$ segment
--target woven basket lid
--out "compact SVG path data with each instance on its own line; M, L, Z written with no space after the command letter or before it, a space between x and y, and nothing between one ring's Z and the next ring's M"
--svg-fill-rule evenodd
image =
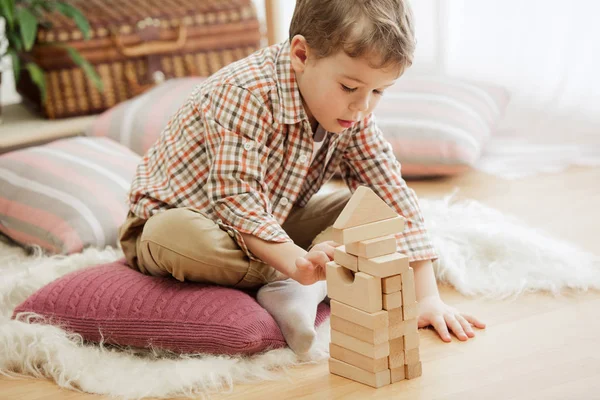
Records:
M88 19L91 26L90 39L107 37L112 32L117 32L121 35L135 35L136 31L147 25L152 24L163 29L171 29L181 25L192 26L218 25L256 19L256 10L251 0L65 0L69 3L77 7ZM58 13L45 14L45 19L52 24L51 28L40 27L37 38L39 43L80 41L84 37L73 21Z

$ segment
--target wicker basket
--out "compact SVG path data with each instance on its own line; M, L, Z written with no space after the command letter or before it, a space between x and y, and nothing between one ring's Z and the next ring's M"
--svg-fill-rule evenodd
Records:
M19 82L18 91L26 100L40 108L43 114L50 119L99 113L150 88L156 84L173 77L197 76L208 76L224 66L259 49L261 36L256 11L251 0L68 0L79 8L89 18L91 29L91 40L84 41L81 33L70 20L56 14L48 16L53 25L51 29L40 29L33 52L24 56L34 60L44 70L47 89L47 101L42 105L40 92L25 72ZM72 61L65 50L49 43L67 44L75 48L95 67L103 82L104 90L100 93Z

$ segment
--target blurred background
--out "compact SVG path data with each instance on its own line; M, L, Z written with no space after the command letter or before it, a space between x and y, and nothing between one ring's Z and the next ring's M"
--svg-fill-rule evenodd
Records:
M435 75L446 76L496 85L505 89L509 93L510 100L481 153L481 157L472 166L508 179L512 179L543 172L562 170L570 165L600 165L600 75L600 24L595 23L600 12L600 2L592 0L573 0L568 2L556 0L419 0L411 2L415 16L418 42L415 63L406 76ZM286 39L289 24L295 4L293 0L253 0L263 36L261 46ZM4 70L0 98L3 105L20 102L10 72L9 60L5 57L2 63Z

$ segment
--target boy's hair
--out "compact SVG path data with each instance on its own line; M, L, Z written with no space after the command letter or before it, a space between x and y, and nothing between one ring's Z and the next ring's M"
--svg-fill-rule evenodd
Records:
M350 57L368 57L374 67L379 68L394 64L407 68L412 64L415 45L413 18L408 0L297 0L289 31L290 42L295 35L304 35L311 50L315 51L317 58L323 58L342 50Z

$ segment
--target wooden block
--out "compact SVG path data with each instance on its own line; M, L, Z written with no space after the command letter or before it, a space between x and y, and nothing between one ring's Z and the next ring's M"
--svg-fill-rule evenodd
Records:
M390 294L383 293L382 296L382 306L384 310L388 310L400 308L402 307L402 296L401 292L396 292L392 293L388 293Z
M332 226L337 229L345 229L378 221L396 217L398 214L382 199L371 189L365 186L359 186L354 192L346 205Z
M395 236L388 236L386 237L378 238L357 242L349 243L345 246L345 250L347 253L365 258L373 258L389 254L392 254L396 252L396 241Z
M390 235L404 231L405 219L399 215L397 217L392 218L370 223L345 229L340 229L332 228L332 240L340 244L345 244L377 238Z
M375 276L383 278L404 273L409 270L409 263L408 258L406 255L398 253L395 253L369 259L361 257L358 258L358 270L369 274ZM413 280L413 289L411 293L414 293L414 277Z
M334 253L334 261L338 264L342 266L355 272L358 272L358 257L348 253L343 245L335 248Z
M382 279L382 291L387 294L401 291L402 285L402 276L400 275L395 275L393 276L387 277Z
M330 298L367 312L376 312L382 310L381 279L361 272L354 273L347 269L332 261L327 264L326 274L328 295Z
M388 365L390 369L398 368L402 367L406 364L405 359L404 342L403 337L401 337L390 340L390 354L388 357Z
M414 319L418 317L418 306L417 302L409 303L404 303L404 299L403 301L403 308L402 306L403 314L403 319L405 320L409 320Z
M416 294L414 278L414 273L413 268L409 267L407 270L403 271L402 275L402 284L403 302L406 304L410 304L416 301ZM359 261L359 272L360 270L360 258Z
M406 379L405 374L405 366L403 365L404 366L398 368L390 369L391 381L391 383L393 383L401 381Z
M388 316L389 326L401 324L404 321L402 309L390 309L392 310L388 310Z
M388 357L383 357L378 359L374 359L360 354L332 343L331 342L329 347L330 351L330 357L344 362L369 372L375 373L387 370L388 368Z
M389 327L389 323L388 312L385 310L378 311L373 313L366 312L331 299L330 304L331 315L339 317L364 327L375 330Z
M406 334L402 337L404 341L404 350L406 351L414 349L419 347L419 335L418 330L415 332L410 332Z
M418 363L410 365L406 365L404 366L405 370L405 375L406 379L413 379L421 376L422 374L422 364L423 363L419 362Z
M332 329L331 332L331 342L337 345L362 355L375 359L383 358L389 356L389 341L376 345L362 341L346 334Z
M405 351L403 337L399 337L399 338L390 339L390 356L391 358L393 352L396 357L397 353L402 353L402 359L404 359L404 349Z
M393 323L390 321L389 331L389 335L390 339L393 339L405 336L405 335L413 333L418 332L418 322L417 318L414 318L410 320L402 320L398 322ZM395 311L394 309L390 311Z
M331 358L329 360L329 367L330 373L377 388L390 384L391 374L388 369L376 373L372 373L361 369L342 361Z
M419 348L417 347L415 348L409 349L405 349L404 352L404 363L408 365L417 364L420 360L420 355Z
M377 329L372 329L361 326L357 324L334 315L331 315L330 322L330 328L371 344L380 344L389 341L389 332L388 327L385 327Z

